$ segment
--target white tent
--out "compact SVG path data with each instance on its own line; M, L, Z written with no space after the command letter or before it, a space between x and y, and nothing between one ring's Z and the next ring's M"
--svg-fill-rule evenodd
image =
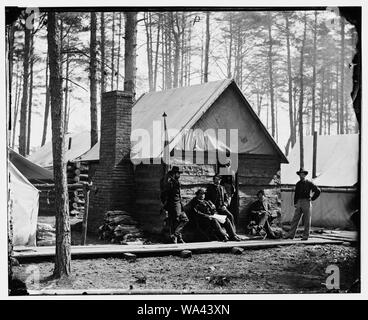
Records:
M359 190L356 190L355 186L358 181L359 151L359 134L343 134L345 135L325 136L317 136L317 155L316 178L312 179L313 136L308 136L304 137L304 155L305 169L309 171L307 178L311 180L323 190L319 198L313 202L312 225L317 227L340 228L349 228L353 227L350 219L351 214L357 207L357 197ZM283 222L290 222L294 213L294 208L293 204L295 183L299 180L296 172L299 168L299 143L298 141L288 157L289 164L281 164L282 202L282 218Z
M9 180L10 196L13 227L13 246L36 246L36 236L37 226L38 208L39 192L22 174L10 161L8 161L9 175Z
M359 134L345 134L343 135L317 136L317 163L316 170L317 176L313 181L319 186L342 187L350 187L357 183L358 179L359 147ZM290 152L288 157L289 163L281 165L281 183L284 185L294 185L298 180L296 173L300 166L300 154L299 141L297 141L294 147ZM313 146L313 136L306 136L303 138L304 144L304 157L305 169L309 171L309 179L312 174Z
M90 131L83 131L79 133L67 133L65 140L65 160L70 161L84 153L90 149ZM53 165L52 142L50 141L26 158L35 164L45 168L51 168Z

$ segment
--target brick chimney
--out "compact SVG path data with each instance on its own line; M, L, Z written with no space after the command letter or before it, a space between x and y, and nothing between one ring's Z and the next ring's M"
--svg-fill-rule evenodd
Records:
M96 233L99 226L103 224L104 214L109 210L124 210L128 212L132 211L134 202L133 197L134 181L133 166L130 160L130 152L131 144L130 139L132 124L132 108L134 100L134 95L130 93L122 91L103 92L101 107L101 127L100 150L99 163L92 181L93 181L94 187L90 194L90 206L88 222L88 228L89 232Z

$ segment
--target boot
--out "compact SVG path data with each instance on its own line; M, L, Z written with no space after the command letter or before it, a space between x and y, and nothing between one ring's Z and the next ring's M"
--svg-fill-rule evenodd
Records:
M178 240L176 236L175 235L171 235L170 238L172 243L177 244Z

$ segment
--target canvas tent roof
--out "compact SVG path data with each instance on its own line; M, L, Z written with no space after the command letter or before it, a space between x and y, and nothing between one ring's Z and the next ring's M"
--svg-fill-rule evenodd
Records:
M53 172L42 167L32 162L24 157L13 150L9 148L9 159L11 163L15 165L15 166L28 180L33 181L42 181L53 180Z
M84 132L77 133L67 134L65 139L66 143L66 148L65 157L66 161L70 161L74 159L84 153L90 149L90 131L82 131ZM35 152L30 155L27 159L43 167L53 167L52 146L52 142L50 141Z
M174 151L177 150L194 151L194 150L202 152L221 152L225 153L230 150L222 141L217 139L211 132L207 132L192 130L185 130L175 139L176 143L174 147L173 146ZM151 157L150 146L140 148L138 142L132 150L131 156L131 160L148 159ZM99 161L99 154L100 144L98 143L88 151L79 157L74 160L81 161ZM141 150L138 152L134 153L134 150ZM163 154L159 154L159 157L163 156ZM171 159L175 158L175 154ZM146 153L143 151L146 150Z
M146 129L150 137L152 137L157 128L161 127L161 141L164 141L164 134L162 117L163 113L167 113L167 125L169 136L169 149L172 150L180 143L186 134L183 130L192 128L193 126L224 91L228 87L232 84L236 85L233 79L223 80L197 85L172 89L159 92L153 92L147 93L139 98L132 109L132 133L142 129ZM147 153L143 155L139 154L141 145L132 143L132 158L138 157L149 158L159 158L163 156L163 149L154 144L151 138L150 145L146 147ZM80 161L95 161L99 159L99 142L92 149L76 159ZM284 155L266 129L264 129L266 136L284 159ZM264 128L261 122L253 111L254 119L259 122L262 128ZM226 148L223 144L221 147L220 143L216 143L218 149ZM216 137L212 136L212 140L214 143L218 141ZM155 124L157 126L154 131ZM243 94L238 90L241 95Z
M343 187L349 187L355 185L358 180L359 150L359 134L344 134L346 135L322 136L318 136L317 141L317 176L313 181L320 186ZM296 172L299 168L300 160L299 155L300 153L299 142L297 141L288 158L290 164L281 164L281 184L295 184L298 179ZM304 136L304 155L305 169L309 171L310 178L312 172L313 150L313 136Z

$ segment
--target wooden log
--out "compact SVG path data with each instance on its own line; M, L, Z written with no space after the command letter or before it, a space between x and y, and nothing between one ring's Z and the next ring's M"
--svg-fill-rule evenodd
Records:
M80 182L80 180L79 176L75 176L73 177L68 177L68 184L71 184Z
M83 192L82 192L78 190L68 190L69 197L80 197L80 198L84 197Z
M250 186L258 185L262 186L263 185L276 185L277 183L278 182L274 180L273 176L264 177L244 176L239 176L239 185L252 185Z
M83 208L83 206L78 205L78 204L73 202L72 204L71 202L71 207L77 210L79 210Z
M192 256L192 252L189 250L184 250L180 252L180 257L183 258L191 258Z
M84 205L85 204L85 200L83 200L76 198L78 199L73 199L73 203Z
M73 195L71 198L76 201L80 200L84 200L84 195L82 194L78 194L77 196Z
M79 169L81 167L81 163L79 162L71 162L74 166L74 167Z
M136 261L137 257L135 254L126 252L127 253L123 253L123 257L127 260L131 262L132 262Z
M89 166L86 164L80 163L79 170L80 168L81 172L88 172L89 170Z
M239 255L243 253L244 249L239 247L234 247L231 249L231 253L236 254L234 255Z
M39 195L40 198L46 198L55 197L55 192L40 192Z
M68 188L73 189L78 189L83 188L83 183L70 183L69 185L68 183ZM52 188L54 191L55 185L53 184L35 184L33 185L37 188Z

